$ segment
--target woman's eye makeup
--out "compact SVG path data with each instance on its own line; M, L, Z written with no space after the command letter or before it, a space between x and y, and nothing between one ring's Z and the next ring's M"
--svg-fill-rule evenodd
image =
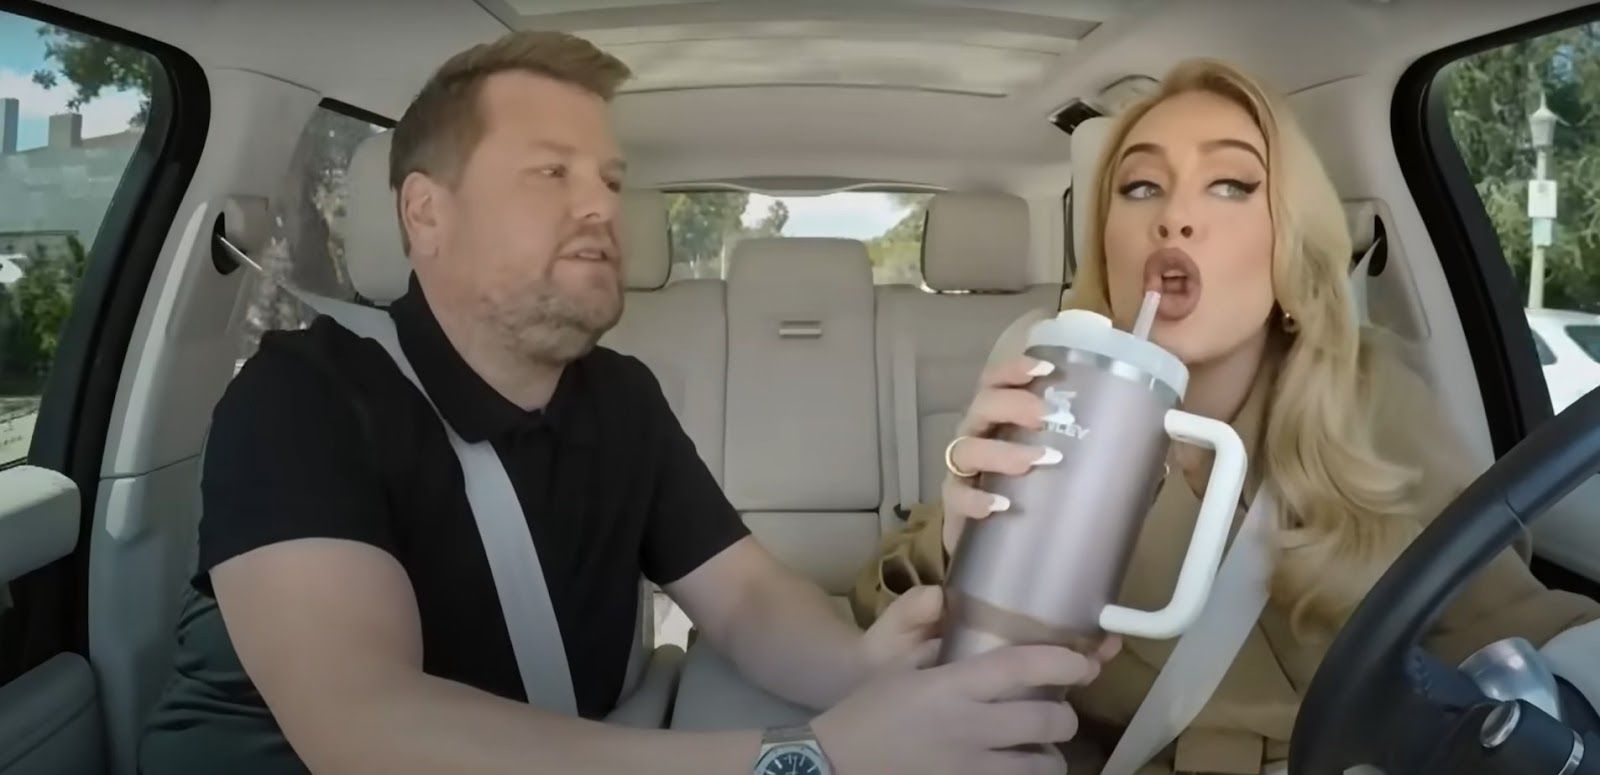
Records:
M1153 198L1161 193L1160 186L1148 180L1136 179L1123 184L1118 188L1118 192L1122 197L1133 200L1143 200Z
M1246 199L1259 189L1260 181L1247 181L1231 178L1225 178L1214 181L1207 190L1218 196L1229 199Z

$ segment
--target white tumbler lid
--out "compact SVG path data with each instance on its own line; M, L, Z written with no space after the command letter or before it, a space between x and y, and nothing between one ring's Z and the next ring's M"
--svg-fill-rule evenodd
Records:
M1180 400L1185 394L1188 375L1186 366L1173 354L1150 341L1115 328L1107 317L1088 310L1068 309L1060 312L1056 317L1042 321L1031 327L1027 346L1051 346L1090 352L1131 365L1173 390Z

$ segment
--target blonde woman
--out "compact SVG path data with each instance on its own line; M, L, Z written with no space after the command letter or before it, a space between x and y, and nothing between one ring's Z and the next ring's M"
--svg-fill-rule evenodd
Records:
M1159 94L1119 118L1089 189L1095 213L1087 248L1066 306L1100 311L1127 329L1148 288L1164 292L1153 339L1180 357L1191 371L1185 409L1232 423L1251 453L1245 500L1264 482L1278 503L1269 603L1216 693L1184 734L1155 764L1158 771L1247 773L1284 759L1298 705L1333 634L1401 549L1473 478L1452 429L1421 379L1401 366L1374 332L1360 329L1349 300L1350 240L1338 197L1311 145L1282 102L1249 77L1222 63L1195 60L1173 70ZM1600 615L1594 601L1542 587L1519 555L1508 551L1464 592L1440 623L1428 646L1445 660L1457 660L1499 638L1520 634L1538 644ZM916 585L940 583L965 519L1005 519L1006 503L953 473L944 484L942 505L917 507L907 531L886 539L880 559L865 571L852 599L859 620L871 620L888 601ZM1053 311L1043 310L1017 321L997 343L988 373L949 453L954 471L1020 474L1049 460L1044 451L987 438L1004 423L1038 428L1043 404L1024 388L1036 363L1020 355L1026 328ZM1154 609L1169 598L1192 527L1210 460L1194 448L1175 446L1169 475L1157 495L1131 560L1119 602ZM1133 716L1175 644L1130 639L1094 683L1071 697L1087 734L1107 750Z

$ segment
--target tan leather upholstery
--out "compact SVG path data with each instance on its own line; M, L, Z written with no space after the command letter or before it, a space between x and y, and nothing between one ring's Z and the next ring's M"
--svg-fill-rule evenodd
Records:
M778 238L744 240L733 254L727 288L728 337L725 484L730 500L743 514L756 538L781 561L818 582L826 591L842 596L875 551L880 535L877 509L881 498L876 385L875 305L870 266L864 245L853 240ZM672 722L680 729L721 729L784 724L806 718L810 712L778 699L744 680L727 660L704 642L689 648ZM848 616L843 597L837 599L841 616Z
M876 510L880 493L875 392L874 298L870 265L864 245L858 241L811 238L774 238L742 240L734 254L728 278L727 495L740 511L829 511Z
M1023 290L1028 285L1029 217L1027 202L1013 194L981 192L948 192L935 195L930 201L923 245L923 278L928 287L941 291L981 291L1014 292Z

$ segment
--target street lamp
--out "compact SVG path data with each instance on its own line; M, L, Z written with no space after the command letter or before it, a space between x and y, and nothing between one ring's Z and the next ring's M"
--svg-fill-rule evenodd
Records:
M1547 178L1548 153L1552 146L1555 127L1560 119L1547 105L1542 92L1539 107L1528 118L1532 145L1536 153L1536 167L1534 179L1529 181L1528 200L1528 213L1531 223L1531 241L1532 253L1530 271L1529 308L1542 309L1545 271L1545 248L1553 242L1553 223L1557 214L1557 182Z

